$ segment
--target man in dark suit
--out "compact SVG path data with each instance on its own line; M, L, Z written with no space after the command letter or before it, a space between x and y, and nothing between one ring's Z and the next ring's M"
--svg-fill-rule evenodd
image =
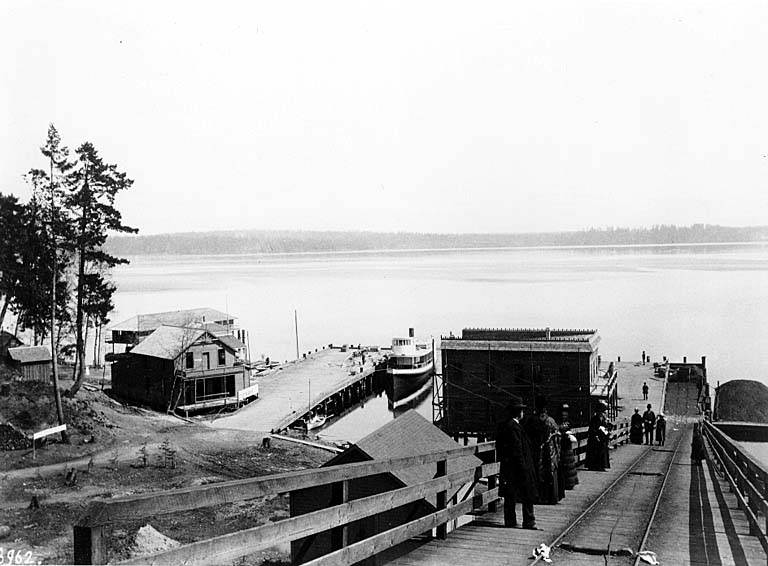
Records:
M652 409L652 405L648 404L647 409L643 414L644 427L645 433L645 444L649 445L653 445L653 434L656 420L656 416Z
M533 461L529 440L520 423L525 406L519 397L515 397L507 407L504 416L498 425L496 438L498 459L500 463L500 494L504 499L504 527L518 527L515 507L518 502L522 504L523 523L522 527L526 529L536 529L534 510L533 504L538 500L537 476Z

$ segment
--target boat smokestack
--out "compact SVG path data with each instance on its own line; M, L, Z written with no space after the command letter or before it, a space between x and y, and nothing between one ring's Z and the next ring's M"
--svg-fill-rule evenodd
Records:
M414 333L414 328L410 327L412 328L409 328L409 337L412 338L413 338L415 334Z

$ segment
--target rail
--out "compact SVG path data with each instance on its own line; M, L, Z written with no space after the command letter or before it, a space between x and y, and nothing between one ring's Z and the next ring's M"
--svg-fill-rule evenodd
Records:
M336 528L342 529L342 547L312 561L307 564L354 564L415 536L435 529L438 539L446 536L448 522L486 505L493 511L498 497L497 479L499 464L495 459L495 442L486 443L389 460L376 460L272 475L92 502L74 528L74 560L76 564L106 564L108 560L106 526L162 514L196 509L330 484L341 495L339 504L272 523L185 545L164 552L127 561L128 564L219 564L233 561L263 549ZM437 503L433 512L357 542L347 544L346 530L350 523L387 511L399 506L433 497ZM429 481L359 499L349 499L349 481L426 464L436 464L436 476ZM448 502L448 492L459 486L477 483L482 478L488 478L488 490L459 501L455 496ZM476 454L483 462L474 468L448 473L447 461Z
M750 455L734 440L708 421L704 421L703 429L711 447L711 455L714 459L716 468L721 476L725 476L731 488L737 497L738 504L747 517L750 527L750 535L757 537L764 551L768 554L768 490L768 471ZM762 527L759 519L761 515L763 519Z

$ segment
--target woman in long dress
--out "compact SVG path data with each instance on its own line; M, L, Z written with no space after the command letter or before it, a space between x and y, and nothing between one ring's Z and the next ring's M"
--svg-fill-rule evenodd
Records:
M706 458L706 449L702 435L700 425L700 423L694 423L693 436L691 446L691 460L693 465L702 466L702 460Z
M561 477L561 485L563 489L570 490L574 488L578 483L577 464L575 453L575 449L577 445L576 439L570 431L571 427L569 416L569 408L566 403L562 408L560 428L561 442L561 463L560 467Z
M610 468L610 462L608 448L610 424L605 417L605 411L608 407L604 402L600 402L596 408L596 412L590 420L588 432L586 459L585 463L587 469L594 471L604 471Z

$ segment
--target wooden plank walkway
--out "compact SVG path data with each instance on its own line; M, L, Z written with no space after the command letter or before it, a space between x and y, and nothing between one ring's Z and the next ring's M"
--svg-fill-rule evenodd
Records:
M758 564L762 566L766 565L766 556L757 538L749 535L749 526L745 514L738 508L735 494L729 492L727 482L718 478L713 468L706 462L700 467L690 465L690 442L692 427L688 426L685 431L686 436L683 447L676 457L667 487L662 495L659 511L649 534L647 549L656 552L663 564L689 565L732 564L748 566Z
M681 446L672 463L667 483L662 493L659 507L644 548L656 552L661 564L688 565L765 565L766 556L757 538L749 535L748 521L736 502L736 496L728 491L727 482L719 478L706 462L702 467L692 466L690 460L693 421L697 421L696 389L671 383L666 408L678 407L683 415L668 417L666 445L659 450L671 450L678 435L683 435ZM424 539L411 541L383 558L399 566L464 564L503 565L526 565L532 562L532 550L541 543L550 544L625 471L652 447L625 445L611 452L611 469L605 473L579 470L579 485L556 506L535 506L538 531L503 528L503 510L476 516L471 522L449 533L446 540ZM662 402L663 380L648 378L653 367L632 365L629 372L619 366L620 378L624 378L624 387L618 393L625 398L624 411L632 412L636 402L643 411L646 403L651 402L657 412ZM553 563L579 566L632 564L635 558L627 556L601 556L579 552L570 552L557 548L552 553ZM620 534L629 522L621 509L606 517L609 504L601 501L591 519L601 523L610 522ZM648 401L643 401L641 390L643 381L647 381L651 389ZM665 472L649 469L650 458L639 467L643 473Z
M634 362L614 362L616 368L619 373L619 378L617 383L619 400L619 419L631 417L635 407L639 408L641 415L645 410L648 403L652 404L653 411L658 414L663 405L665 380L654 376L653 364L642 365ZM642 387L644 382L648 382L649 390L648 400L643 400ZM602 366L607 367L604 361Z
M605 472L579 471L579 483L574 490L566 491L566 497L558 505L539 505L535 507L536 521L540 530L508 529L503 527L503 510L477 516L472 522L448 534L447 540L414 541L405 555L396 558L391 562L399 566L420 565L476 564L482 562L487 566L500 564L509 565L529 565L532 549L542 543L549 544L627 469L649 448L643 446L627 445L611 452L611 469Z
M679 433L684 435L681 448L675 459L645 549L656 552L661 564L702 566L707 565L765 565L766 556L756 537L750 536L747 520L737 506L735 495L728 492L727 486L706 463L702 467L690 466L691 423L682 423ZM549 544L577 517L625 470L650 447L627 445L612 453L612 469L606 473L583 471L579 473L580 484L557 505L535 507L538 531L503 528L503 511L478 515L472 522L449 533L446 540L427 539L411 541L399 550L399 554L384 557L397 566L473 564L517 566L530 564L532 549L542 543ZM602 564L615 565L632 563L632 559L625 556L599 556L555 549L552 554L553 564L584 565ZM621 526L622 517L602 517Z
M283 366L281 368L259 378L259 399L244 407L235 413L222 416L211 423L213 427L265 432L283 428L306 412L310 404L315 405L331 395L356 382L373 371L373 366L370 362L365 365L364 374L349 375L351 370L358 372L360 367L359 358L351 359L351 352L342 352L337 349L326 349L312 354L305 360Z

